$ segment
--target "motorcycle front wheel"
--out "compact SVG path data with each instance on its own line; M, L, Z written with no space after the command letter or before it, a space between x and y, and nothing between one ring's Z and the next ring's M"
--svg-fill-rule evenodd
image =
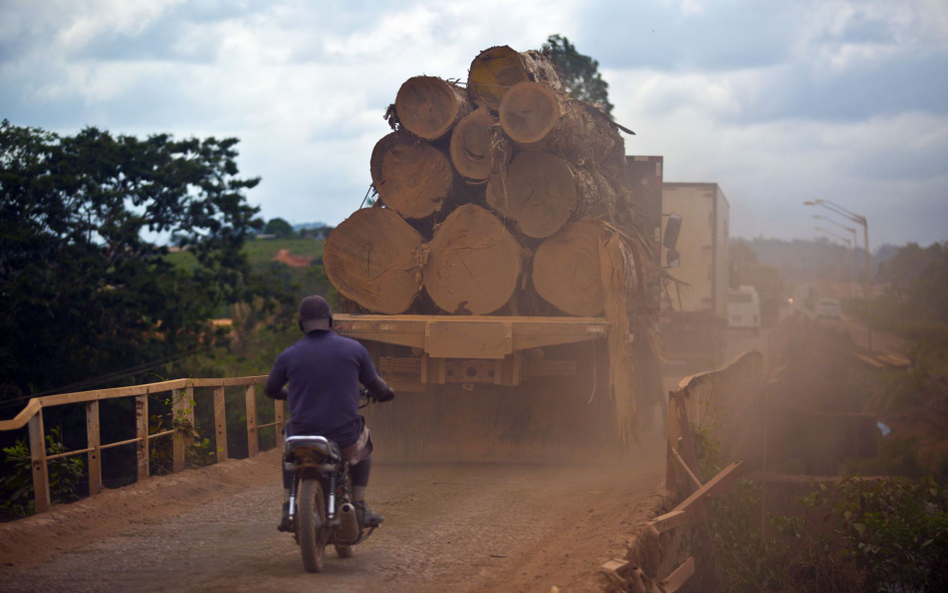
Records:
M299 541L304 568L309 572L320 572L324 566L325 550L329 531L326 519L326 514L323 490L321 484L315 479L304 479L300 485L298 501L298 515Z

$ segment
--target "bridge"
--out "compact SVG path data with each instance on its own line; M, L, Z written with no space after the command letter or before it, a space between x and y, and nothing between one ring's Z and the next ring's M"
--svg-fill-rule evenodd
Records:
M84 591L207 590L302 591L318 586L331 591L552 591L600 591L604 586L619 590L677 590L695 571L695 558L678 556L683 534L705 520L703 500L720 492L741 474L742 464L737 462L703 485L700 481L687 417L700 414L709 389L740 391L760 382L760 354L750 352L723 369L684 380L670 395L666 430L643 436L641 446L619 461L559 465L466 463L454 464L378 464L373 472L369 502L387 518L385 525L349 559L329 558L324 573L313 575L303 572L298 550L291 536L275 531L282 497L278 450L284 417L283 402L275 402L271 422L257 423L257 387L266 377L183 379L152 384L34 398L15 418L0 422L0 431L28 428L37 515L0 525L0 574L5 590ZM44 446L43 409L77 403L86 409L86 447L49 456ZM48 462L64 456L85 456L89 473L89 497L73 504L51 505ZM109 443L100 442L99 402L118 398L135 398L135 438ZM197 404L212 405L217 464L187 469L187 450L193 437L194 411ZM124 488L102 488L102 450L134 446L138 481ZM226 441L226 389L240 389L246 417L247 459L228 459ZM148 434L148 398L165 392L172 401L173 428ZM173 439L173 474L150 477L149 455L160 438ZM276 447L260 452L261 432L270 430ZM650 564L630 562L643 554L660 560Z

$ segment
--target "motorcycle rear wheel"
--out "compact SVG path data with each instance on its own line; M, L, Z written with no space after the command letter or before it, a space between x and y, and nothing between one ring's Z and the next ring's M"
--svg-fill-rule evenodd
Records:
M329 531L326 519L323 489L320 483L315 479L304 479L300 485L298 503L298 515L299 541L304 568L309 572L320 572L323 568L325 557L325 549Z
M341 544L334 544L334 546L336 553L339 558L353 558L353 551L351 545Z

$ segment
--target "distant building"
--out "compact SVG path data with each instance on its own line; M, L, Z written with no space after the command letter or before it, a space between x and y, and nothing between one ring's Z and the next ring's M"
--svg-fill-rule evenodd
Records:
M276 238L276 234L257 234L253 237L257 240L268 240Z

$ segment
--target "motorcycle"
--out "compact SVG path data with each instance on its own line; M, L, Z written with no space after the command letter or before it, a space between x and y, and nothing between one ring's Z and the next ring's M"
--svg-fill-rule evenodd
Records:
M320 572L324 566L326 546L332 544L339 558L352 558L352 547L368 539L379 525L364 526L360 523L352 497L352 487L348 464L339 445L321 435L286 437L283 452L284 469L293 472L289 501L289 515L294 528L294 537L300 549L304 566L308 572ZM364 390L360 394L370 402L377 401Z

